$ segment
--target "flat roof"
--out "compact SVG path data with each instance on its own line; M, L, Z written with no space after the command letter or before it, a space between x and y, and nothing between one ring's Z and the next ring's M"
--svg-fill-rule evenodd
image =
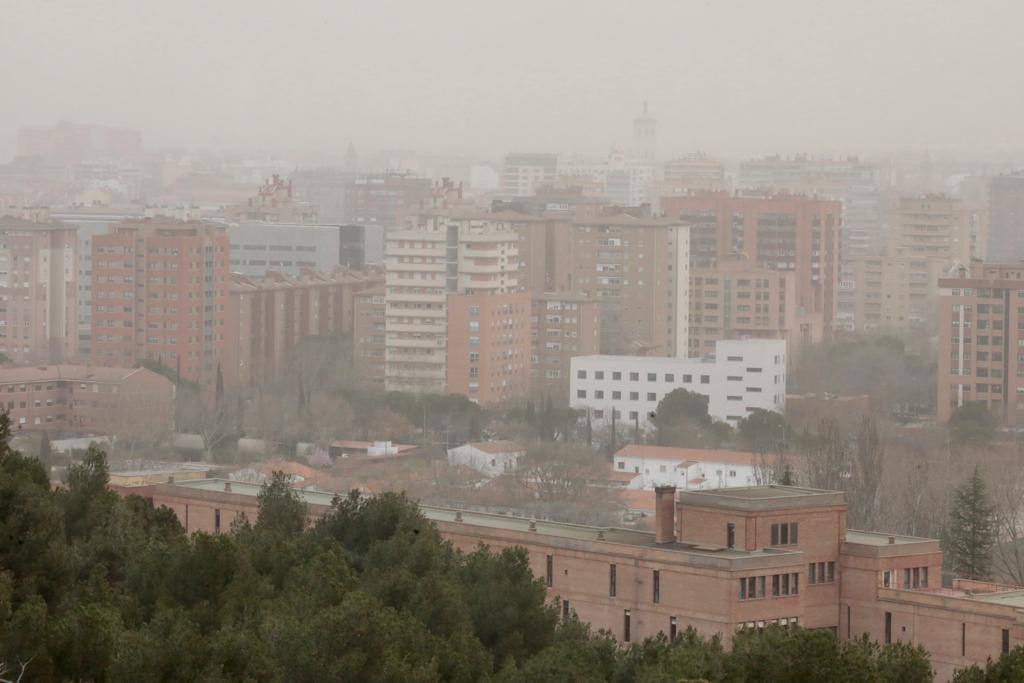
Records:
M711 507L744 511L763 511L789 509L800 507L824 507L843 504L845 495L841 492L801 487L776 485L737 487L701 490L683 490L678 492L678 500L685 504L700 507Z
M1003 592L980 594L976 593L969 596L973 599L989 603L1005 605L1017 608L1024 608L1024 590L1016 590Z
M611 527L597 527L476 511L454 507L445 507L420 504L420 509L427 519L434 522L456 522L459 515L462 523L493 529L510 531L527 532L573 540L616 543L625 545L663 549L706 558L718 558L728 560L779 556L799 554L795 551L769 548L751 551L740 549L729 549L722 546L689 542L684 539L670 544L656 544L654 532L641 531ZM169 483L163 486L221 493L225 493L225 483L231 483L231 490L226 493L255 497L261 489L261 485L220 479L202 479ZM328 491L294 488L305 504L330 506L336 494Z
M845 541L849 543L877 546L909 544L914 543L931 542L936 539L895 534L889 534L882 532L874 532L848 529L845 534ZM894 540L890 544L890 539Z

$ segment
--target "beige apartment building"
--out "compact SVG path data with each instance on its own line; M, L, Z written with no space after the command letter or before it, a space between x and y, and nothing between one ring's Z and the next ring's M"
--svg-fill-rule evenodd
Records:
M353 298L353 359L355 375L362 381L380 387L384 386L385 330L386 308L385 286L381 286L357 292Z
M14 217L0 217L0 351L18 364L37 364L67 361L75 357L77 350L77 283L78 261L76 228L49 220L44 212L29 219Z
M532 344L531 367L531 387L535 394L564 401L569 395L571 359L576 356L594 355L600 352L600 309L596 299L580 294L555 292L536 295L532 298L531 333Z
M389 390L442 393L448 391L448 343L470 345L473 335L468 327L448 330L449 296L460 295L459 308L482 304L471 299L519 292L519 260L518 235L510 223L484 215L453 214L425 214L410 228L389 233L386 238L385 386ZM527 300L521 313L528 345L529 304ZM523 360L527 377L529 356L527 350Z

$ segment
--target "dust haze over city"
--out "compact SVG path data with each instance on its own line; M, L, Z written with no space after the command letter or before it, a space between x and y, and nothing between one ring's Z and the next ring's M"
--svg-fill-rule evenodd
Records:
M1024 60L1019 2L593 2L34 2L9 0L0 9L0 660L0 681L104 680L491 681L1014 681L1024 666L1024 98L1016 73Z

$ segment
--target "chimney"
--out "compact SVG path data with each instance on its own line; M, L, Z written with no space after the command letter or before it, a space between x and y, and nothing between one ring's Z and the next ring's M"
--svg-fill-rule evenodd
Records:
M660 545L675 542L675 518L676 486L656 486L655 491L655 542Z

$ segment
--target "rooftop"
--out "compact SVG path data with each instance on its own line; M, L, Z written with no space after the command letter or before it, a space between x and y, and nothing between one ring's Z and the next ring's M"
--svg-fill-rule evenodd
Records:
M0 384L45 381L62 381L118 382L134 374L152 372L143 368L125 368L77 365L56 364L40 366L17 366L0 368Z
M847 530L845 536L846 543L854 543L864 545L880 546L889 545L902 545L914 543L930 542L934 539L902 535L856 530Z
M795 552L769 548L761 550L749 551L694 543L683 540L670 544L656 544L654 533L617 528L606 528L532 519L526 517L480 512L462 508L419 505L426 518L433 522L463 523L492 529L533 533L573 540L591 541L670 550L697 558L731 560L764 557L779 557L789 555ZM217 479L204 479L161 485L165 487L256 497L261 489L260 485ZM295 489L301 499L309 505L329 507L336 494L318 489ZM225 492L225 484L230 484L230 489Z
M844 496L842 492L790 486L774 485L761 486L739 487L703 490L685 490L678 493L678 499L681 503L697 507L711 507L744 511L764 511L800 508L826 507L844 504Z
M761 461L762 457L756 453L726 450L700 449L634 444L628 444L615 453L615 457L629 457L649 459L677 461L692 464L703 462L709 462L739 465L756 465Z
M483 452L491 454L516 453L525 451L524 446L512 441L505 440L502 441L472 442L465 444Z

